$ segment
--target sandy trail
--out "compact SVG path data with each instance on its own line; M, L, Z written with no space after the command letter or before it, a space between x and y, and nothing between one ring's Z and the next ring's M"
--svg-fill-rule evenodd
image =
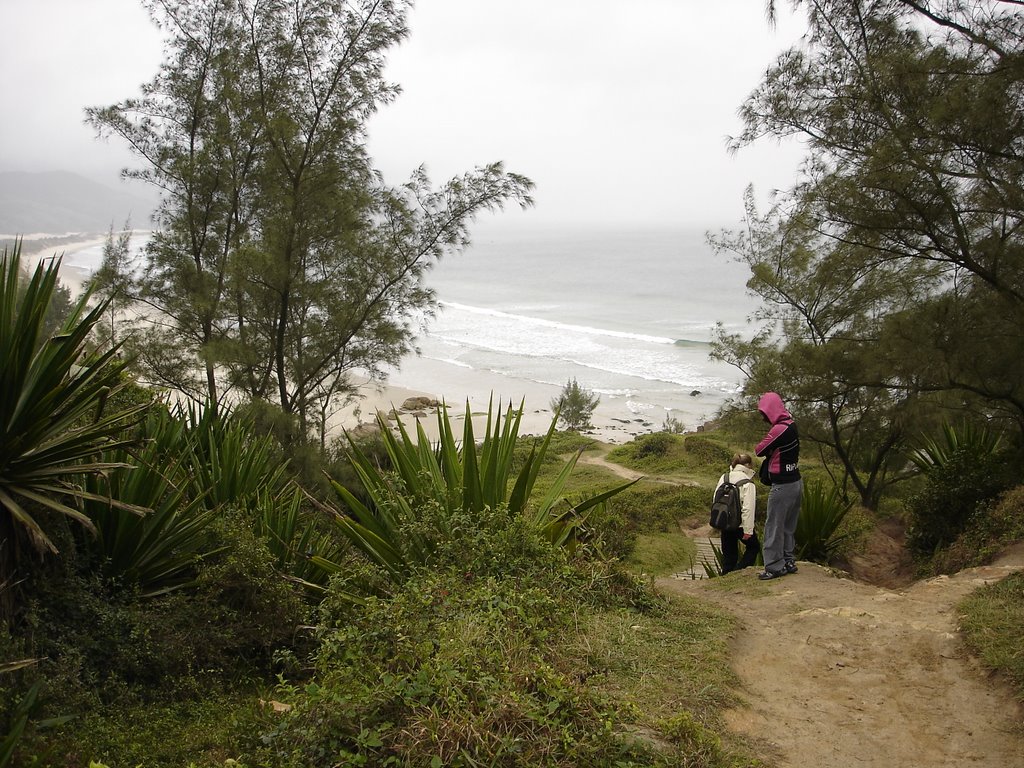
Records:
M839 578L823 567L801 562L799 574L768 582L758 582L753 568L714 581L659 580L660 589L698 595L725 605L740 618L742 628L733 641L734 668L741 681L745 705L725 714L729 728L753 738L767 761L781 768L823 766L945 768L949 766L1024 767L1024 710L1004 684L990 678L967 655L956 630L955 604L972 590L1024 568L1024 546L1018 545L990 566L966 570L954 576L929 579L895 591Z

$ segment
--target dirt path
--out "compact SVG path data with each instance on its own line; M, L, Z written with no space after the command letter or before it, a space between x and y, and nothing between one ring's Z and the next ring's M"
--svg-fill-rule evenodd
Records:
M801 562L799 574L760 583L753 568L711 581L659 580L661 589L696 594L725 605L739 617L742 626L733 642L734 666L742 684L746 706L725 713L729 727L754 739L766 761L781 768L827 766L942 768L961 766L1004 768L1024 765L1024 711L1004 685L990 678L968 658L956 631L955 604L970 591L1024 567L1024 546L1017 546L992 565L920 582L896 591L838 578L825 568Z
M691 480L659 477L627 468L619 464L606 460L607 451L603 453L584 452L578 460L578 464L587 464L600 467L611 472L619 477L629 480L643 478L647 481L671 485L681 485L699 487L701 483Z

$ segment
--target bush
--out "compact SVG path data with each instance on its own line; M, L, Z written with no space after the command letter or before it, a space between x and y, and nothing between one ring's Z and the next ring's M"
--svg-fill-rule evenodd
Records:
M939 550L948 547L965 531L970 521L984 516L992 506L987 503L1010 485L1005 459L995 453L980 453L969 446L961 446L950 451L942 464L926 471L924 488L908 500L907 507L910 523L907 536L908 547L918 558L929 559Z
M710 493L708 489L685 485L673 485L661 483L649 483L635 486L617 497L613 503L614 509L626 517L629 529L639 532L666 531L679 531L679 521L705 517L710 503Z
M363 607L351 605L343 580L322 606L326 624L315 661L316 679L301 687L283 683L274 697L295 706L264 739L267 746L253 761L286 767L318 764L329 758L330 764L465 765L611 765L634 754L613 732L618 716L587 684L587 671L560 638L574 630L573 615L584 605L652 605L654 600L643 584L602 562L576 558L544 541L527 522L510 523L502 511L476 513L471 537L439 542L437 563L395 586L392 598L370 598Z
M193 589L141 600L135 592L91 574L77 572L69 565L61 571L52 570L31 586L32 599L20 630L23 655L42 659L36 670L45 681L42 698L46 716L89 712L111 703L167 701L175 697L189 698L213 679L219 688L227 681L269 674L275 649L295 646L296 628L307 620L307 610L294 589L275 572L265 544L254 536L248 522L230 514L219 521L212 532L221 552L208 558Z
M672 414L667 412L661 428L661 431L673 434L682 434L686 431L684 423L679 419L670 415Z
M637 437L634 442L633 451L633 456L637 461L653 457L662 457L667 455L672 447L678 443L673 439L670 433L660 432Z
M547 541L572 550L588 535L587 518L606 501L634 483L628 482L610 490L573 501L570 507L563 503L562 491L578 460L579 452L567 461L542 499L534 499L534 487L556 426L553 420L544 439L534 446L526 459L516 453L522 410L508 406L504 420L490 409L483 441L476 443L468 405L461 443L457 443L446 408L437 413L440 441L433 449L422 426L417 424L416 440L402 424L396 437L381 420L381 434L394 472L384 472L351 440L349 459L371 504L363 503L350 489L332 481L342 509L325 508L339 533L395 583L409 578L417 568L437 562L437 549L448 541L474 541L474 518L488 510L501 510L510 521L527 520ZM339 564L314 556L314 562L329 572L340 572ZM359 603L369 591L353 581L351 599Z
M964 530L948 548L937 551L928 562L927 571L935 574L954 573L965 568L983 565L990 561L1008 544L1024 538L1024 486L1018 486L989 503L983 503L978 506L966 525Z
M639 435L630 442L614 448L607 456L608 460L615 462L632 469L645 472L670 471L678 470L685 461L684 441L682 437L664 432Z
M686 437L684 443L687 454L694 460L711 465L717 468L729 464L732 458L732 450L702 435L691 435Z

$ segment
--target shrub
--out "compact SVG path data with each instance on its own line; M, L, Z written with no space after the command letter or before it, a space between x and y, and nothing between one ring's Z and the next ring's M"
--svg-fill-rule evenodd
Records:
M705 517L710 500L710 490L686 485L673 485L662 483L645 483L633 487L619 495L612 503L613 509L627 519L627 528L638 532L661 531L678 531L680 521L698 516Z
M416 441L400 423L397 437L381 419L381 433L394 473L385 473L361 452L357 442L350 442L350 461L360 478L369 505L336 481L332 483L347 513L323 507L332 516L340 534L396 583L408 578L415 569L435 561L438 546L449 539L465 539L473 534L471 518L488 510L504 510L511 520L523 518L551 543L573 549L585 534L587 517L605 501L634 483L629 483L563 506L562 490L579 457L579 452L567 462L543 499L533 504L533 488L555 427L553 420L546 436L516 470L516 449L522 412L509 406L504 420L489 409L485 437L477 447L467 403L462 443L457 445L446 408L438 412L439 445L434 448L418 422ZM339 567L323 557L313 557L315 564L335 572Z
M673 434L683 434L685 431L685 425L681 420L671 415L672 414L667 412L661 428L661 431Z
M668 454L671 447L677 443L669 433L660 432L637 437L634 442L635 443L633 453L634 459L641 460L651 457L662 457Z
M91 573L76 571L69 557L62 561L64 568L37 575L28 593L33 595L20 624L18 654L41 660L35 670L44 683L40 699L45 705L44 717L72 713L87 714L114 702L124 705L191 698L211 685L219 689L235 680L269 675L275 650L297 645L296 628L307 621L307 610L294 588L278 575L264 543L254 536L250 523L240 514L223 514L210 531L217 554L206 558L192 589L142 600L136 592Z
M852 532L841 530L844 520L852 507L852 503L843 501L837 487L817 481L804 481L803 491L796 533L797 558L827 564L843 547L852 536Z
M929 561L927 571L935 574L956 572L962 569L987 564L1008 544L1024 538L1024 486L1018 486L989 503L982 503L970 518L963 531L948 548L936 552Z
M649 590L605 563L573 557L545 541L523 520L511 523L500 510L476 513L468 538L439 541L437 563L395 586L391 598L370 598L363 607L350 604L345 583L330 591L322 609L326 624L315 661L316 677L304 686L281 685L274 697L295 706L264 738L267 746L254 760L286 767L316 764L328 757L333 764L462 765L609 765L632 754L613 731L618 716L587 684L587 672L561 639L574 629L574 617L582 606L653 604Z
M606 458L629 468L644 472L677 471L685 462L684 439L679 436L664 432L639 435L629 442L611 450Z
M688 455L697 461L717 467L728 465L732 457L732 451L727 448L702 435L690 435L685 438L684 446Z
M989 451L984 445L962 444L948 448L941 456L941 461L926 466L924 487L906 502L910 524L908 530L907 543L912 552L920 558L930 558L937 550L947 547L956 540L979 511L990 508L988 502L1011 484L1004 456Z

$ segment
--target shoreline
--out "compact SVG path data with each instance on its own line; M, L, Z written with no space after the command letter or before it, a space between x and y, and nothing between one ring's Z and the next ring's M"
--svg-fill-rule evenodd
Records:
M26 235L18 235L22 242L21 261L23 266L30 271L34 270L39 263L48 259L58 258L62 260L58 273L59 279L71 293L76 300L85 289L92 274L89 269L67 263L65 257L78 251L103 245L107 239L108 233L93 235L86 233L73 233L66 235L58 235L43 233L34 233ZM6 235L0 235L0 240L8 239ZM64 241L71 236L77 239ZM9 239L15 240L13 235Z
M403 404L414 398L446 404L453 429L461 434L468 404L475 434L479 438L484 433L489 402L493 399L495 410L500 406L503 415L511 402L515 408L524 403L519 435L545 435L554 416L549 402L561 393L561 386L536 383L513 383L483 371L468 370L463 374L438 376L428 362L411 354L398 369L389 372L385 382L365 381L359 385L356 399L333 414L328 423L328 439L341 439L344 431L367 430L376 420L376 414L396 411L404 426L414 433L418 419L431 441L438 438L436 408L403 409ZM22 264L32 270L43 259L58 257L63 259L58 273L61 281L76 298L84 291L91 275L90 269L69 263L65 258L76 252L102 245L109 236L83 233L79 239L71 240L72 235L34 234L22 237L26 247L36 242L36 247L22 254ZM630 409L628 402L619 397L602 395L592 415L592 428L582 433L606 444L628 443L638 436L662 430L665 414L650 415ZM718 406L695 399L693 409L672 416L682 416L687 433L698 432L713 418ZM62 239L51 247L37 243ZM516 392L508 391L511 386L518 387Z
M431 441L438 440L437 411L442 403L447 407L449 419L457 436L462 434L468 404L473 424L474 436L480 440L486 428L489 397L459 396L455 399L444 393L427 391L389 383L369 382L359 387L359 399L336 412L329 421L328 434L331 439L342 437L344 429L359 435L375 428L376 416L379 412L392 423L396 418L414 435L418 420ZM607 407L602 409L600 402L592 415L592 428L580 433L600 442L613 445L628 443L638 436L661 431L662 425L640 417L631 421L614 417L615 410ZM520 423L519 435L543 436L550 427L554 414L550 407L531 407L528 400L523 403L523 413ZM511 403L517 409L522 399L499 398L496 394L493 401L495 412L500 408L503 417ZM702 424L686 432L702 431Z

